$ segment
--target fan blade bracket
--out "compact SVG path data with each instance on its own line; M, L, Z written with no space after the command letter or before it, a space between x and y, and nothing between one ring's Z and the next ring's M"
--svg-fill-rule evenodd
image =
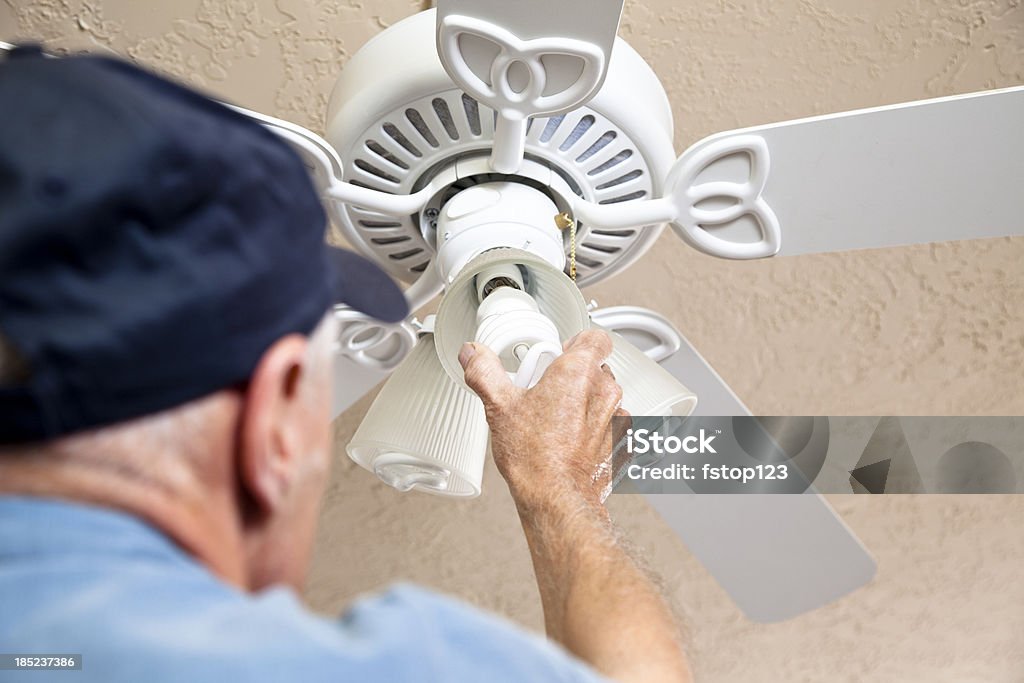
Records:
M603 84L623 5L623 0L595 3L588 0L567 0L557 3L537 0L509 3L497 0L439 0L437 10L437 48L442 64L454 82L470 96L496 111L498 118L493 141L491 169L501 173L515 173L523 161L528 119L533 116L553 115L569 111L587 102Z
M652 310L635 306L615 306L591 309L591 321L603 329L619 334L639 348L649 357L656 362L660 362L678 352L683 344L683 336L668 319ZM652 339L654 343L643 343Z
M596 229L622 229L668 223L679 237L698 250L716 257L742 260L769 257L778 253L782 240L780 224L774 212L762 195L767 181L769 169L769 151L764 139L755 135L738 135L717 140L705 145L693 147L681 156L672 167L666 182L667 192L659 199L630 201L607 205L598 204L581 199L575 202L573 208L576 219ZM714 233L708 228L718 228L746 217L752 218L758 229L757 239L753 241L732 240ZM742 157L740 164L750 169L741 180L704 180L711 172L720 175L717 166L729 166L728 175L735 176L736 157Z
M436 189L430 184L414 194L409 195L393 194L356 185L349 183L339 182L332 185L325 193L325 198L332 201L344 203L387 216L404 216L417 213L425 207Z
M366 366L389 372L395 369L416 343L417 333L411 322L385 323L347 307L339 306L334 310L334 317L339 324L335 350L337 354L347 357Z
M599 230L613 230L636 229L641 226L662 224L675 220L679 214L675 203L669 198L624 201L610 204L601 204L578 198L573 202L572 210L573 216L578 222Z
M310 173L315 185L333 213L337 202L353 205L388 216L403 216L416 213L424 207L434 191L431 187L427 187L412 195L393 194L356 185L344 181L343 164L336 150L324 138L297 124L233 105L227 104L229 108L258 122L287 142L300 157ZM338 225L344 225L344 221L338 221Z
M324 139L315 133L297 124L234 105L224 103L227 107L257 122L286 141L300 157L313 177L315 183L320 192L325 192L334 184L342 182L343 172L343 164L335 149Z
M414 320L408 320L397 323L384 323L344 306L338 306L334 311L334 317L339 322L334 351L335 356L332 417L336 417L391 374L412 350L418 341L418 334Z
M741 260L763 258L775 255L781 247L782 236L778 218L763 196L770 168L769 148L764 139L756 135L738 135L718 139L703 146L690 148L675 163L666 181L668 192L666 198L674 204L676 216L669 224L678 236L693 247L712 256ZM745 216L755 221L760 234L756 241L735 241L713 233L709 228L733 223ZM735 157L744 157L749 166L749 175L738 182L731 180L702 180L703 176L714 173L716 166L734 165ZM712 208L701 206L717 200L726 204Z

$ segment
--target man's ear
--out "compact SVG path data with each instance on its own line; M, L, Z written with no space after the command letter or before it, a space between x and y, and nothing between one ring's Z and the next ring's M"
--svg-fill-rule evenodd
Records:
M304 446L301 419L303 397L301 392L307 360L308 339L300 335L290 335L280 339L265 351L250 379L246 393L240 420L240 437L238 458L242 488L256 503L261 512L273 512L285 497L294 481Z

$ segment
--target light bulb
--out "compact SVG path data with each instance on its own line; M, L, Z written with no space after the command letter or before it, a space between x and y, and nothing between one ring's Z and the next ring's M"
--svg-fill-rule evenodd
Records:
M481 303L477 312L477 329L475 340L493 350L516 385L525 388L532 387L540 378L546 369L562 352L558 330L552 321L539 311L538 305L530 295L511 285L505 285L493 290ZM482 279L487 274L483 274L477 279Z
M525 354L543 352L549 362L552 355L560 353L562 342L591 327L586 304L576 285L558 268L539 256L519 249L497 247L475 257L462 269L449 287L438 309L434 330L436 347L441 364L453 381L464 387L463 370L458 361L459 351L465 342L474 340L487 345L501 357L507 370L518 373L517 368L527 365ZM530 357L537 361L532 373L532 380L522 386L535 382L545 367L543 359ZM484 296L484 292L496 280L504 284Z

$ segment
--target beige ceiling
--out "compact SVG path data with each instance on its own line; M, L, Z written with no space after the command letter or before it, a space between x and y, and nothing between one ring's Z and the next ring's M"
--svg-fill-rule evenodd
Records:
M586 293L603 304L643 304L670 316L755 411L766 414L1024 414L1024 239L1005 239L731 264L698 255L667 236L634 269ZM687 616L700 681L1024 681L1024 497L848 497L832 501L880 561L874 584L832 606L777 626L747 623L710 577L639 500L613 499L615 516L657 570ZM621 33L651 62L669 91L677 123L676 149L718 130L816 114L1024 83L1024 5L1018 0L832 0L645 0L628 0ZM428 3L393 0L368 3L325 0L0 0L0 39L40 38L54 47L117 51L252 108L320 128L332 82L347 58L372 35ZM393 492L347 462L340 450L327 500L307 599L319 610L337 610L356 593L399 579L415 580L460 595L536 628L542 623L528 558L507 492L491 468L480 500L459 503ZM337 421L338 444L344 444L368 405L368 397Z

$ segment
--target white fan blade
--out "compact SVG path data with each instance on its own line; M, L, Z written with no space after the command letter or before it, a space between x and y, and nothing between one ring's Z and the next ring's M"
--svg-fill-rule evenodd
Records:
M883 247L941 241L1024 235L1024 86L803 119L716 134L690 147L678 160L667 178L665 198L600 207L580 200L574 208L578 220L607 229L668 221L682 238L705 253L727 258L746 258Z
M719 375L684 336L680 333L681 345L679 351L659 362L662 366L691 389L698 396L698 403L693 414L699 416L750 416L751 412Z
M818 494L646 494L646 501L658 512L694 555L708 570L746 616L755 622L768 623L782 621L823 606L863 586L874 577L876 562L827 502Z
M466 93L495 110L498 114L491 165L496 172L514 173L522 162L528 117L563 113L584 104L603 84L623 5L623 0L561 0L554 2L547 0L438 0L437 5L437 46L441 61L449 75Z
M601 328L617 333L656 362L660 362L676 353L681 347L683 340L681 333L663 316L649 309L632 306L613 306L615 307L595 308L590 311L592 321Z
M759 622L783 621L832 602L869 582L876 571L875 561L824 498L811 492L803 494L646 494L645 499L660 514L697 559L701 561L749 619ZM684 337L679 351L660 363L696 393L699 401L694 415L750 415L748 409Z
M1024 87L1020 87L826 116L756 128L733 134L762 136L769 148L770 169L762 197L777 217L781 230L781 255L833 251L1024 234Z
M367 366L344 355L337 354L333 360L332 408L331 419L335 419L389 376L391 371Z

